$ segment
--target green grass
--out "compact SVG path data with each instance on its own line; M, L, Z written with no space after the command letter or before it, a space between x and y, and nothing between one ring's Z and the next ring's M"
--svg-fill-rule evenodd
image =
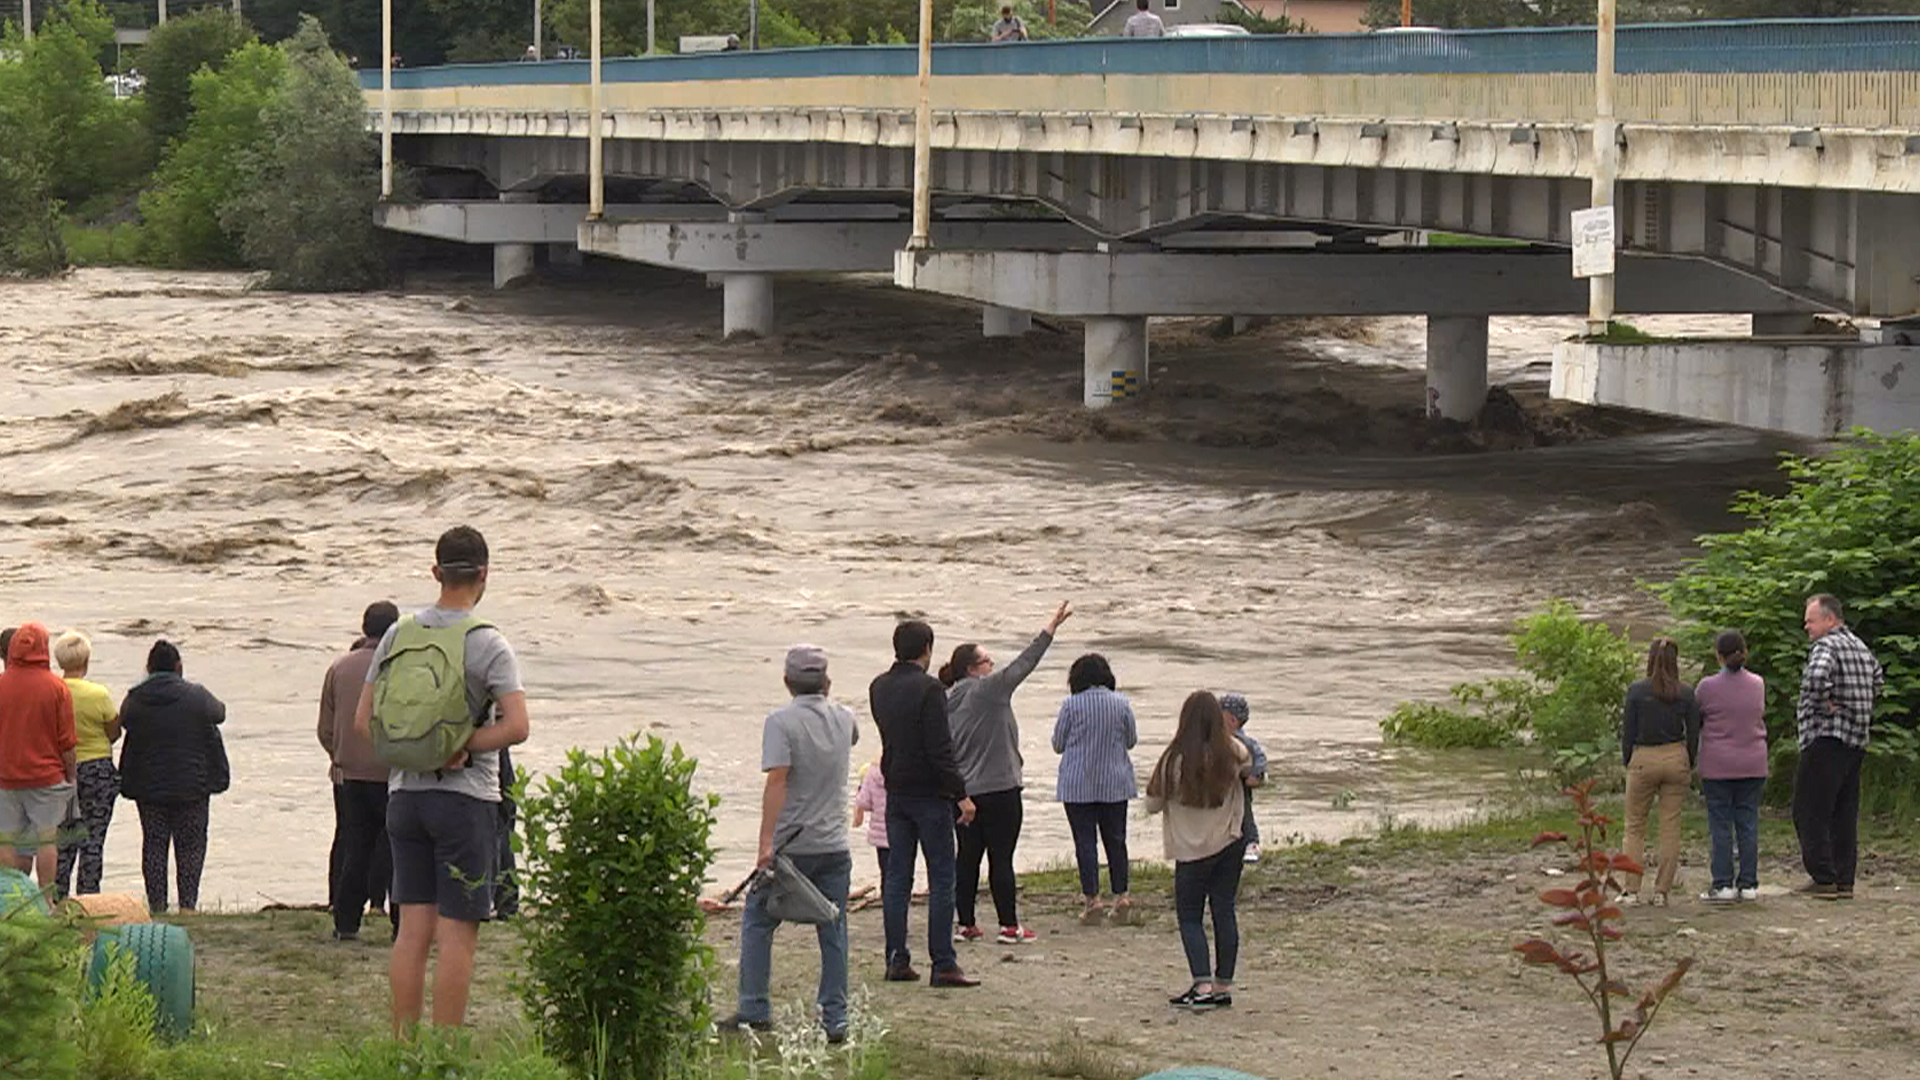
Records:
M1427 246L1439 248L1509 248L1529 246L1527 242L1501 238L1492 238L1442 232L1429 232Z
M1621 321L1609 321L1606 334L1584 336L1580 340L1589 343L1617 345L1646 345L1662 343L1671 339L1663 338L1648 334L1631 324Z

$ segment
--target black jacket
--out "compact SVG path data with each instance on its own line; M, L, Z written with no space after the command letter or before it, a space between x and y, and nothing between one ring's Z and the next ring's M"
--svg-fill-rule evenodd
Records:
M1630 684L1622 710L1621 743L1624 764L1630 765L1635 747L1668 745L1685 742L1690 766L1697 763L1702 716L1691 688L1682 684L1678 698L1671 701L1661 699L1654 693L1652 679L1642 679Z
M125 740L120 761L122 795L134 801L192 801L206 797L215 791L220 763L215 761L217 732L213 728L225 720L225 706L205 688L171 673L156 674L130 689L120 710Z
M956 764L946 710L946 691L941 682L914 663L898 662L870 685L870 708L882 738L881 769L889 798L902 796L943 798L957 801L965 797L965 785Z

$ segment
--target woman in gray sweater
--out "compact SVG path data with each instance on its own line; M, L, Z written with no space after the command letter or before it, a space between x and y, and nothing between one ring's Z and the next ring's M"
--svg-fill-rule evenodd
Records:
M976 906L982 856L988 861L991 889L1000 926L997 942L1021 945L1036 936L1021 926L1017 915L1014 855L1023 821L1023 766L1018 723L1010 703L1015 690L1033 672L1053 641L1056 630L1073 614L1069 603L1062 603L1044 628L1018 657L1000 669L989 653L975 642L960 645L938 675L948 689L947 712L956 761L976 810L973 822L959 826L956 907L960 938L971 942L985 937L976 922Z

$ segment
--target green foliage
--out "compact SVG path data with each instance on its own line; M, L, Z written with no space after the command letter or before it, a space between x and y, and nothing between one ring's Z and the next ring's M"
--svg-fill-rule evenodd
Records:
M140 198L140 209L147 225L148 257L162 265L181 267L233 267L242 265L239 236L222 224L221 209L244 190L248 154L267 140L265 112L285 81L288 64L284 50L254 42L237 49L220 71L204 70L193 76L191 96L192 110L185 137L172 144L149 190Z
M1802 625L1805 598L1819 592L1833 593L1846 604L1848 624L1867 641L1886 666L1887 683L1876 717L1876 733L1897 722L1910 726L1920 709L1920 435L1880 435L1860 429L1849 442L1825 457L1786 456L1781 466L1790 486L1780 496L1747 491L1735 497L1732 508L1753 523L1743 531L1699 537L1703 555L1687 563L1674 581L1655 590L1686 623L1681 640L1692 656L1708 661L1714 634L1729 627L1743 631L1749 644L1749 667L1768 681L1767 721L1771 739L1795 735L1794 708L1808 645ZM1894 735L1883 751L1906 755L1913 742Z
M149 249L146 231L138 222L125 222L115 225L83 225L63 220L60 234L69 262L76 266L114 266L141 265L147 261Z
M136 959L132 952L117 950L108 963L100 986L83 1000L74 1040L81 1060L81 1074L91 1080L148 1080L160 1054L155 1032L157 1010L154 999L136 974ZM84 967L76 966L72 974L76 981L85 979Z
M1403 703L1380 724L1387 740L1437 748L1509 746L1524 740L1547 753L1562 780L1582 779L1607 768L1618 752L1617 715L1627 687L1633 681L1638 665L1638 649L1625 634L1583 619L1571 604L1557 599L1540 612L1519 621L1513 639L1516 663L1526 676L1455 685L1451 691L1455 706L1426 703Z
M1223 5L1218 12L1217 18L1222 22L1243 27L1253 34L1268 35L1308 33L1312 30L1307 24L1284 15L1272 18L1252 9L1230 5Z
M1379 725L1387 741L1438 749L1497 748L1521 744L1527 731L1531 705L1538 695L1532 682L1508 678L1457 684L1449 690L1455 704L1451 707L1429 702L1403 702Z
M517 988L551 1055L575 1069L603 1080L649 1080L670 1075L688 1060L708 1029L712 953L703 940L705 920L697 900L713 854L709 839L718 797L697 795L690 789L697 762L652 736L643 745L629 739L596 756L572 749L565 766L534 794L519 780L525 863L523 874L525 974Z
M1040 0L1016 0L1013 5L1016 14L1024 23L1030 40L1040 40L1080 37L1086 34L1093 13L1092 9L1065 3L1055 5L1056 22L1051 25L1047 23L1045 3ZM943 25L940 39L950 41L990 41L992 25L998 20L1002 2L964 3L953 8ZM917 41L917 22L914 35Z
M139 66L147 81L143 94L147 110L147 125L157 147L186 134L191 110L194 77L204 68L219 72L230 54L257 39L249 27L229 10L215 6L173 18L152 31L152 37L139 56Z
M680 36L738 34L745 44L749 28L749 0L696 0L690 3L656 4L656 44L661 53L675 52ZM644 55L646 42L646 0L607 0L603 4L603 48L607 56ZM759 9L760 46L767 49L821 44L823 34L802 24L790 5L763 2ZM578 45L584 54L589 43L589 0L556 0L546 9L557 40Z
M573 1080L568 1071L542 1054L537 1046L504 1045L477 1051L469 1033L463 1029L422 1028L409 1040L402 1041L384 1037L372 1038L317 1060L303 1073L312 1080L517 1080Z
M0 909L0 1077L30 1077L39 1080L68 1080L74 1076L79 1054L67 1036L75 1009L78 933L67 919L43 915L36 906L18 903Z
M249 264L268 270L270 287L306 291L335 291L368 288L384 281L387 270L382 241L372 217L378 197L376 144L365 128L365 102L355 75L332 50L318 22L308 17L297 34L283 45L288 65L282 89L261 110L264 139L243 156L236 196L220 204L220 227L240 238L240 250Z

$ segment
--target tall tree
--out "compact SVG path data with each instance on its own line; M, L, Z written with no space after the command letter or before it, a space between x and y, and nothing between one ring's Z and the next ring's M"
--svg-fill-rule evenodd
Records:
M146 79L145 92L148 128L159 147L180 136L188 126L193 78L203 67L218 72L232 53L256 38L244 21L225 8L209 8L175 18L156 29L140 55L139 66Z

